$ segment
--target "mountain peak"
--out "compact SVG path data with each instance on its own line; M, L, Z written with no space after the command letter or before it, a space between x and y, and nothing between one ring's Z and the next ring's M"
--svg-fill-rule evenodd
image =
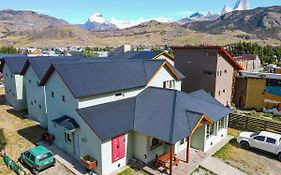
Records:
M201 13L197 12L193 14L189 17L192 18L199 18L205 16Z
M249 0L238 0L234 8L234 10L249 10L250 9L250 5Z
M101 13L96 13L92 14L89 18L88 21L93 22L102 23L106 23L107 21L106 20Z
M234 10L227 4L226 3L221 13L222 15L226 13L228 13Z

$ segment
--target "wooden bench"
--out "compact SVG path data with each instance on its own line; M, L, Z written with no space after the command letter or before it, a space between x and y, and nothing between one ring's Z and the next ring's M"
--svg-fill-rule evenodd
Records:
M156 159L155 165L157 168L162 167L166 169L167 170L169 170L170 166L170 153L165 153L167 154L164 154L157 158ZM172 165L177 166L178 166L178 165L180 161L178 158L176 158L177 155L173 153L172 156L172 161L173 159Z

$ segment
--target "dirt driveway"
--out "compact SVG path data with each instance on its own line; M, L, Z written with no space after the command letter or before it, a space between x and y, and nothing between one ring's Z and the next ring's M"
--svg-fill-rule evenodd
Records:
M276 156L263 152L256 150L250 149L252 150L247 150L241 149L239 145L236 140L237 139L233 139L226 145L213 156L215 156L223 160L230 165L248 174L253 175L280 175L281 173L281 163L277 160ZM235 135L233 136L237 137L239 133L239 131L231 129L230 130L230 134Z
M22 116L26 113L22 112L15 112L8 107L9 106L4 105L4 92L3 88L0 88L0 128L2 128L4 132L4 135L7 141L7 144L5 148L6 152L13 160L17 160L20 154L21 153L31 147L34 147L36 142L40 140L42 133L47 132L35 123L28 119ZM39 174L58 175L73 175L70 171L61 164L57 162L55 167L48 169ZM0 159L0 174L7 175L14 175L15 173L5 166L1 158Z

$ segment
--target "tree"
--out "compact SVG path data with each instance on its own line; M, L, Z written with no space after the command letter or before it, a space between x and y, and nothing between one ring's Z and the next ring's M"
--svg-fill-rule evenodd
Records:
M3 54L19 54L20 53L17 49L12 46L4 46L0 48L0 53Z

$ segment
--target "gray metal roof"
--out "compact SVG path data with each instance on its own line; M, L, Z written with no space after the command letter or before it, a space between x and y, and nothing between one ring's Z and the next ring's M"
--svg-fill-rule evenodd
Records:
M164 52L162 51L129 51L112 57L113 59L126 60L150 60L162 53Z
M21 71L27 59L27 57L8 57L10 58L4 57L3 62L1 60L1 64L4 64L0 67L4 68L3 67L5 63L9 68L12 74L19 74Z
M9 58L22 57L27 57L27 55L21 54L0 54L0 58Z
M148 81L157 71L162 66L165 61L164 60L134 61L111 61L108 60L104 61L99 61L83 63L75 64L53 64L54 68L58 73L61 77L69 89L75 97L83 97L106 93L111 92L115 92L127 89L142 87L146 86ZM49 79L45 77L41 84L42 86Z
M33 68L37 75L41 81L47 71L51 65L52 64L56 63L57 64L75 63L87 61L96 61L93 59L89 59L82 57L49 57L41 59L36 58L28 59L28 60L30 64Z
M77 109L77 111L85 121L96 133L102 140L106 140L123 133L133 130L161 140L173 144L182 139L190 136L195 127L204 114L214 121L217 121L229 114L232 111L222 105L210 100L206 101L196 98L189 94L174 90L164 89L152 87L148 87L136 97L95 106L82 109ZM206 93L197 92L203 96L210 96ZM211 97L205 97L202 99L213 98Z

